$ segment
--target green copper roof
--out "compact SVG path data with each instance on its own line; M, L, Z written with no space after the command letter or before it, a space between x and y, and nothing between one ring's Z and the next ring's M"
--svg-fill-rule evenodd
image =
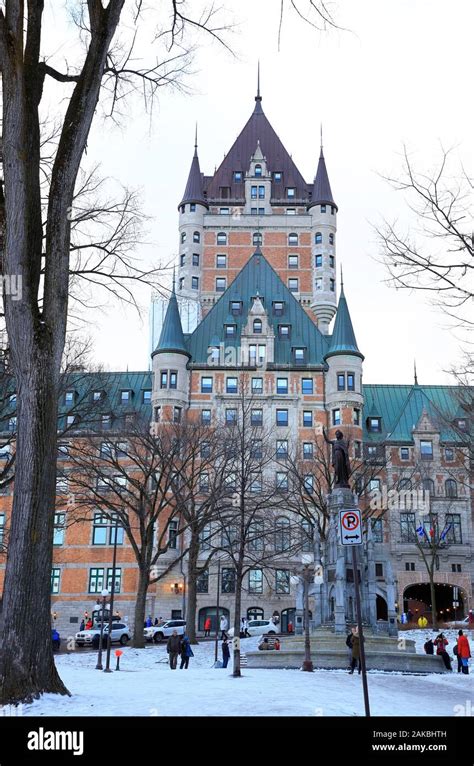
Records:
M371 442L389 441L409 444L413 442L412 430L418 423L424 410L426 411L436 429L440 431L442 441L449 442L461 441L460 431L452 427L453 421L458 418L466 418L467 414L462 405L464 391L460 387L454 386L385 385L364 385L364 440ZM381 417L381 432L374 433L367 431L367 421L369 417Z
M259 296L263 302L268 320L274 331L274 365L283 365L296 366L293 359L293 349L302 347L306 349L305 365L324 366L324 356L328 349L328 342L265 258L260 251L256 251L252 256L227 289L191 335L187 336L186 344L194 364L206 364L208 360L209 347L223 344L226 349L230 347L239 348L242 329L246 324L253 297ZM279 325L291 325L290 338L282 340L279 336ZM236 316L231 314L231 303L234 301L242 302L242 313ZM272 304L276 301L284 302L284 311L282 316L275 315ZM225 337L225 324L236 325L235 337Z
M152 356L158 353L170 352L188 354L185 343L179 311L174 285L169 301L158 345L152 354Z
M358 356L363 360L364 357L358 348L346 299L344 293L343 286L341 286L341 291L337 310L335 323L331 339L330 346L325 358L340 354L350 354Z

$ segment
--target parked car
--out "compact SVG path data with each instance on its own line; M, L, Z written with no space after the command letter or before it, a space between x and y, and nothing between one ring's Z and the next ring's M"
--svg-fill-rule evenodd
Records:
M270 634L274 635L278 633L278 628L272 620L248 620L248 633L252 636ZM234 630L232 627L226 634L230 637L234 637Z
M467 628L469 625L469 618L467 615L466 617L458 620L445 623L445 625L449 626L450 627L464 626Z
M158 643L171 636L175 629L179 635L183 635L186 627L186 620L175 619L177 620L169 620L158 626L151 626L144 629L144 637L146 641Z
M100 628L94 628L78 632L75 637L75 641L78 646L93 646L94 648L98 648L100 640ZM131 633L130 629L126 624L119 622L114 622L112 626L111 641L113 643L119 642L121 645L125 645L129 641ZM104 626L103 637L105 642L108 636L108 624Z
M59 632L55 629L52 629L52 642L53 650L59 651L60 650L60 646L61 640Z

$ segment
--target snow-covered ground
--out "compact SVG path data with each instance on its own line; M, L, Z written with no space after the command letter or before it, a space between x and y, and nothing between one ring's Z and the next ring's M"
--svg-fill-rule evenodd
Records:
M284 716L363 716L364 710L361 677L342 671L317 670L312 674L294 670L243 669L243 678L233 679L231 663L227 669L214 668L214 643L204 642L193 648L195 655L188 670L171 670L166 663L166 647L151 645L142 650L125 647L121 660L121 671L108 674L95 670L96 653L81 650L57 656L59 674L72 694L71 698L48 695L30 705L23 706L23 715L50 716L132 715L137 716ZM453 674L421 676L370 671L368 677L371 711L373 716L450 716L471 715L474 708L472 675ZM415 638L419 652L429 632L413 630L403 633L408 638ZM253 638L242 642L243 651L255 649L259 639ZM446 631L451 651L456 631ZM469 635L472 647L472 631ZM115 656L111 667L115 668Z

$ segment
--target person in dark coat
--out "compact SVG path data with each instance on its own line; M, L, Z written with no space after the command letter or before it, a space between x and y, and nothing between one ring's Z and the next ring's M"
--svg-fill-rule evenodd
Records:
M85 627L85 623L84 619L83 619L80 624L79 631L84 631Z
M424 645L424 650L427 655L434 655L434 646L433 641L432 639L428 637L428 638Z
M227 638L225 638L222 642L222 652L223 664L223 668L227 668L228 662L230 658L230 650Z
M354 627L352 630L352 654L350 674L353 674L357 663L358 665L358 673L361 674L360 645L360 637L358 631L358 627Z
M469 674L469 659L471 656L470 647L468 638L464 635L462 630L459 630L458 634L457 645L458 673L462 671L463 674ZM462 666L460 671L459 666Z
M180 651L181 658L180 669L188 669L189 663L189 659L194 656L190 643L188 636L184 634L181 640L181 644Z
M170 668L175 670L177 666L177 658L180 653L181 645L181 640L175 629L172 634L169 638L167 644L167 652L169 656Z
M449 643L442 633L440 633L435 640L434 644L436 647L436 654L442 657L444 663L446 668L451 671L452 669L451 664L451 660L449 655L445 648Z

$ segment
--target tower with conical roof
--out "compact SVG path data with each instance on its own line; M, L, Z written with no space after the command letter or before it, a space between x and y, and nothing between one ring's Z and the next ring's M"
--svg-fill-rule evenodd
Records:
M312 310L316 318L319 328L324 334L328 333L329 325L336 311L336 248L337 214L338 209L333 197L323 151L321 130L321 145L319 161L312 189L311 198L308 208L311 218L312 262L313 270L313 295Z
M363 402L362 375L362 364L364 357L358 347L344 290L341 272L341 289L334 326L328 350L324 358L328 368L326 375L326 407L328 411L329 426L334 436L336 430L341 429L351 445L351 460L357 460L362 457L361 448L363 430L362 415Z
M189 405L189 371L187 367L190 355L186 347L175 289L175 282L173 276L173 285L159 341L156 348L152 353L153 375L152 406L152 428L161 422L179 422Z

